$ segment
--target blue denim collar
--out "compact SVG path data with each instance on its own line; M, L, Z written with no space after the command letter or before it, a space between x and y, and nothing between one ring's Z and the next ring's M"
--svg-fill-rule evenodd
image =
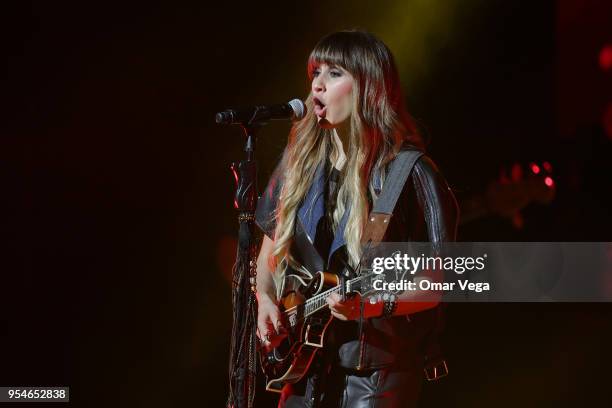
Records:
M317 168L310 188L298 210L298 216L311 243L315 243L317 227L322 218L325 214L325 196L326 168L325 163L320 163ZM344 232L350 213L350 209L346 210L336 230L331 246L327 262L328 266L335 251L345 245Z

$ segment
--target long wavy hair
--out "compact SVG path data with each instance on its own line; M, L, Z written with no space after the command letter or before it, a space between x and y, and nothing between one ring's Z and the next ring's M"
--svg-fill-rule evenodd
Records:
M337 204L333 212L332 226L335 231L345 211L350 210L344 233L349 264L356 266L361 256L361 236L369 212L368 190L371 198L376 198L372 177L374 169L379 168L383 182L385 165L394 158L402 146L407 144L419 149L424 149L423 142L411 116L406 112L397 69L392 53L383 42L370 33L356 30L334 32L321 39L310 54L308 61L308 77L312 82L314 69L322 63L341 67L350 73L354 80L352 94L353 109L350 118L350 132L347 159L340 177ZM293 125L282 160L285 171L285 178L276 212L275 246L270 260L278 290L282 291L285 272L288 265L297 270L305 270L291 255L290 249L294 234L297 212L308 191L318 167L330 157L339 157L338 146L332 141L334 129L324 129L319 126L314 110L313 96L311 91L305 102L307 109L305 117Z

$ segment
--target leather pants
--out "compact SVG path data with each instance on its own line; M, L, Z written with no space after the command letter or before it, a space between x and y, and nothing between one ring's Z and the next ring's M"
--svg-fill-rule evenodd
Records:
M315 407L326 408L367 408L416 407L421 389L423 377L422 369L400 370L389 368L384 368L360 372L352 370L347 370L338 366L333 366L331 371L317 381L317 375L310 375L296 384L284 386L279 403L279 408ZM319 391L314 390L318 381Z

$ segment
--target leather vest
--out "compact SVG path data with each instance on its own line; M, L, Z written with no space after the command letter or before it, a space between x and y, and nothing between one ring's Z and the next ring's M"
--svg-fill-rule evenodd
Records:
M340 366L353 369L372 369L389 366L416 367L421 365L426 339L435 326L439 310L435 308L405 316L396 316L389 318L372 318L364 320L361 334L357 321L343 322L335 319L329 333L328 345L337 350ZM414 241L438 243L456 240L459 210L453 193L437 167L429 157L423 155L418 160L404 186L393 213L383 241L396 242ZM349 215L347 210L338 226L332 240L327 259L323 259L315 245L325 212L326 168L322 164L317 170L310 187L298 211L291 252L311 272L326 270L340 270L341 257L345 257L344 228ZM258 202L255 222L264 233L273 239L276 224L274 216L283 182L284 171L282 160L274 171L262 196Z

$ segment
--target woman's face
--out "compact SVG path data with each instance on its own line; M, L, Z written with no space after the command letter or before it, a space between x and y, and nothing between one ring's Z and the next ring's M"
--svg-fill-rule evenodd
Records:
M314 112L318 118L318 122L321 127L329 129L338 127L344 124L351 115L353 105L352 101L353 77L348 71L336 66L331 66L324 63L317 66L313 69L312 90L314 106Z

